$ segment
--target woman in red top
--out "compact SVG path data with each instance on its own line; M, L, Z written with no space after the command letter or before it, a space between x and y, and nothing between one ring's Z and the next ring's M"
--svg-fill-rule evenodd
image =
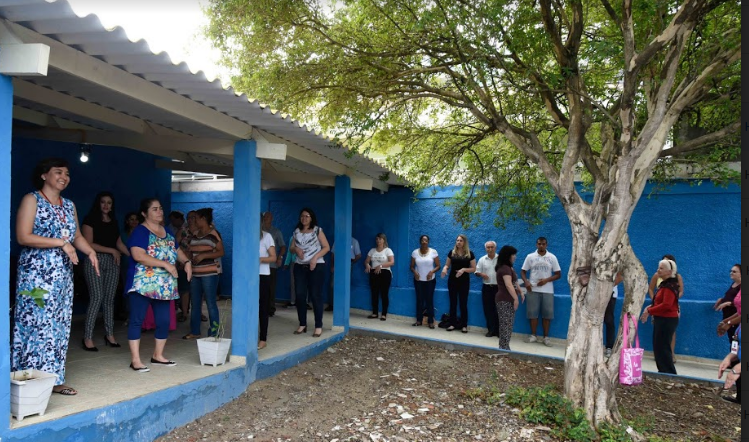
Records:
M664 373L677 374L673 360L673 355L670 344L679 322L678 313L678 301L679 285L677 277L677 266L675 262L668 259L660 260L657 273L662 280L651 306L646 308L640 318L644 324L647 320L648 316L653 315L653 350L656 363L659 372Z

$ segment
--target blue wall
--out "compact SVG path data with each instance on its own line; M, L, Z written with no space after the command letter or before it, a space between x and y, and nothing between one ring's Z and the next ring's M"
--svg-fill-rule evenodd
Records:
M709 182L695 187L686 182L676 182L669 190L648 198L651 187L647 188L632 218L630 232L633 248L651 275L664 253L674 254L685 282L685 294L681 302L682 315L677 333L677 353L716 358L723 357L728 349L727 339L715 336L715 325L722 317L711 309L716 299L721 297L730 284L728 272L732 264L740 261L740 190L737 185L722 189ZM551 336L561 338L566 337L571 306L570 291L566 278L571 256L571 232L567 218L560 204L554 203L545 224L533 229L521 222L511 222L503 231L494 228L490 214L476 227L464 232L455 222L444 204L455 189L443 189L435 195L428 191L415 196L406 189L393 189L385 194L354 190L353 217L353 236L359 240L364 256L373 245L375 233L385 232L396 257L393 284L391 288L389 313L407 316L414 315L415 298L409 265L411 251L418 247L418 236L426 232L431 238L431 246L439 251L442 264L458 233L466 233L473 251L479 257L484 254L483 243L491 238L500 245L511 244L520 251L515 269L519 272L524 256L535 250L535 239L542 235L549 239L549 250L559 258L563 278L555 283L555 319L552 323ZM273 211L276 224L288 238L294 227L300 208L306 205L316 211L319 223L333 244L333 189L296 191L264 191L262 197L262 209ZM228 212L226 226L218 225L227 242L231 235L230 228L231 192L207 192L192 194L174 194L175 206L181 207L183 199L201 200ZM371 309L368 282L362 260L355 265L352 276L352 308ZM473 277L469 299L469 325L485 327L480 295L481 281ZM448 311L447 280L439 278L435 295L436 317ZM290 272L282 270L279 275L277 300L288 299ZM521 305L516 317L515 332L528 334L529 328L525 315L525 306ZM646 349L651 349L653 327L649 323L641 327L641 342ZM617 319L621 308L621 296L617 308ZM326 280L325 294L329 286Z
M171 198L171 170L156 169L155 160L160 157L128 149L100 146L92 146L90 158L87 163L81 163L79 145L74 143L65 143L18 138L14 138L12 142L10 245L11 264L10 275L16 275L15 260L20 250L15 238L15 213L24 195L35 190L31 182L31 174L38 161L47 157L61 157L69 162L71 179L68 188L61 194L75 203L80 224L90 209L93 200L98 192L107 190L114 194L117 220L121 230L124 216L127 212L138 211L140 200L147 197L158 197L168 214ZM74 298L74 313L84 313L87 303L81 303L78 298ZM10 297L15 296L15 290L11 288Z

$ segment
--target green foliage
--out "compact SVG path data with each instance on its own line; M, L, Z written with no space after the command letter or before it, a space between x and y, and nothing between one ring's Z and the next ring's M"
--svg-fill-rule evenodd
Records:
M39 308L44 308L45 304L44 295L50 293L46 290L35 286L32 290L26 290L19 292L19 294L30 297L35 303Z
M542 222L554 194L547 183L557 180L564 167L574 167L591 188L619 175L608 170L630 149L622 139L626 128L635 140L662 114L652 106L658 87L675 78L672 94L682 85L699 78L720 54L740 46L740 1L710 3L701 14L675 70L664 76L670 45L661 49L637 73L635 94L624 98L626 40L621 30L622 4L613 3L609 12L603 2L546 2L547 13L537 3L508 0L451 1L434 0L211 0L205 11L211 21L206 32L223 54L223 62L234 74L233 87L334 136L354 152L386 153L389 166L417 190L460 183L469 186L450 204L457 221L469 226L490 208L499 227L514 219L535 225ZM711 72L705 92L685 107L680 125L699 129L686 138L660 137L657 141L680 146L696 137L715 132L737 121L741 108L741 58ZM735 129L716 140L679 152L677 160L692 163L698 176L734 180L738 179L716 163L737 157L739 146ZM631 2L635 51L641 51L669 26L679 7L678 2L646 1ZM622 99L634 110L631 129L621 118ZM575 105L582 106L583 125L574 130L570 123ZM676 169L657 166L656 178L667 177ZM571 19L582 16L582 32L574 33ZM582 162L578 149L591 157ZM560 53L557 42L567 45ZM646 166L653 167L656 153Z
M552 435L565 440L586 441L593 441L597 440L596 434L589 423L583 410L574 408L571 402L551 386L528 388L512 387L507 394L506 404L520 408L520 417L532 423L547 425L552 427Z

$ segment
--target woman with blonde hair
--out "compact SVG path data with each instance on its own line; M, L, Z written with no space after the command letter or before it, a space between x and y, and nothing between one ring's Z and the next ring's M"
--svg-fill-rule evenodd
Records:
M467 333L468 313L467 303L470 285L470 280L468 274L476 272L476 259L474 253L470 251L468 239L465 234L459 234L456 240L454 248L448 252L446 262L441 274L443 278L450 272L448 280L448 288L450 307L449 316L452 324L447 329L447 331L452 331L459 327L463 333ZM461 315L459 320L457 316L457 309L458 301L460 301L460 307Z
M385 322L389 304L389 290L392 279L392 272L391 268L394 264L394 252L388 247L387 238L384 233L378 233L375 239L376 247L370 249L365 260L365 273L369 274L369 278L371 293L372 313L368 318L377 318L380 298L382 299L382 314L379 319Z

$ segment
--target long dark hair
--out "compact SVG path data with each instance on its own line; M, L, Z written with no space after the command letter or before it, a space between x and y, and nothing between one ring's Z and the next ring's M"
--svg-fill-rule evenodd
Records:
M42 189L44 185L44 181L41 176L42 175L48 173L53 167L64 167L69 169L69 163L64 159L56 157L52 157L50 158L44 158L37 163L33 170L31 178L33 186L38 190Z
M196 213L198 217L206 219L208 225L211 226L213 225L213 209L211 208L201 208L196 211Z
M110 214L110 219L112 222L116 222L115 207L115 200L114 196L111 192L107 191L103 191L98 193L95 197L92 204L87 216L87 219L99 221L103 220L102 219L102 215L100 203L102 198L106 197L110 197L112 200L112 206Z
M495 267L495 271L499 269L501 266L506 265L512 268L511 257L517 254L517 250L515 247L508 245L504 245L498 253L497 258L497 263Z
M296 228L300 230L300 231L304 228L301 222L301 216L303 212L305 212L309 213L310 217L310 229L317 227L317 221L316 216L313 210L309 208L305 207L300 210L299 215L299 220L296 226Z

